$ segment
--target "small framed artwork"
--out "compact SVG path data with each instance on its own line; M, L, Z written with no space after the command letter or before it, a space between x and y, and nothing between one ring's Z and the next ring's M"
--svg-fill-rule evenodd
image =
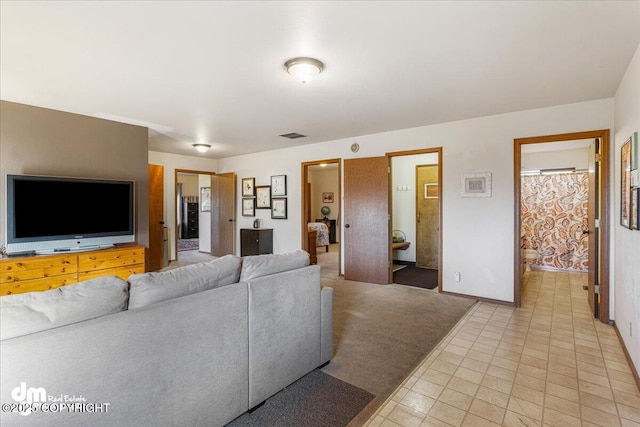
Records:
M280 196L287 196L286 175L277 175L275 176L271 176L271 194L273 197Z
M255 178L251 177L252 178L242 178L241 183L242 181L242 197L252 197L256 195L255 192Z
M461 184L462 188L461 197L491 197L491 173L466 173L461 175Z
M271 186L256 186L256 209L271 209Z
M334 193L332 192L323 192L322 195L322 202L325 203L333 203L334 201Z
M438 198L439 190L438 183L425 183L424 194L424 198L427 199L436 199Z
M273 198L271 206L271 218L276 219L287 219L287 198L281 197L279 198Z
M242 199L242 216L256 216L256 199L252 198L248 199Z
M627 228L631 228L631 204L632 200L631 177L631 137L621 146L621 212L620 225Z
M211 187L202 187L201 186L200 191L201 211L204 212L210 212L211 210Z

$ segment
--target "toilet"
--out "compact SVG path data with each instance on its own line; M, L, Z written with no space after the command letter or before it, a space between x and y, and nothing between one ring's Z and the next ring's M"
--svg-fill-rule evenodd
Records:
M524 255L526 267L526 271L531 271L530 265L536 260L537 260L539 256L538 252L534 249L525 249L524 251Z

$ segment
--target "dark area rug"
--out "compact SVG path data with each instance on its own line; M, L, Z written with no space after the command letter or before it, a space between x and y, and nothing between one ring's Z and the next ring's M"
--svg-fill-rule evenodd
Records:
M198 250L199 248L199 239L179 239L178 242L178 252L194 250Z
M393 283L400 284L428 289L435 289L438 285L438 270L415 267L415 265L406 265L406 267L394 272L393 275Z
M227 427L265 427L269 426L290 427L312 426L317 427L333 427L346 426L375 396L366 391L326 374L319 370L315 370L302 378L267 400L265 404L251 413L244 414L227 425Z

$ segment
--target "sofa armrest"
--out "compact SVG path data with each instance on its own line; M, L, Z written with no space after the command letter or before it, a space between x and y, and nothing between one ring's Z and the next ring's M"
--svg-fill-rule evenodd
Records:
M249 407L252 408L321 365L321 313L320 266L315 265L261 277L248 281L249 295Z
M321 290L321 363L323 364L331 360L333 351L332 326L332 314L333 292L333 288L329 287L322 287Z

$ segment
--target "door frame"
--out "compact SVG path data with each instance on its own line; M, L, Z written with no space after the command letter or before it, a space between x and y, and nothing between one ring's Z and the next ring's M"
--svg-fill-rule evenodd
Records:
M338 193L334 199L338 201L339 205L338 214L336 220L336 236L338 239L338 270L339 276L343 276L341 267L342 255L341 217L342 209L342 199L341 195L342 189L342 158L333 158L331 159L303 162L301 164L301 191L302 195L301 200L301 220L300 227L301 248L308 251L308 235L306 219L308 213L306 209L310 202L311 195L306 191L309 176L308 169L309 166L317 166L323 164L338 164Z
M609 313L610 286L609 282L610 256L610 206L611 200L610 129L599 130L521 138L514 139L514 269L514 307L521 307L521 203L521 147L526 144L559 142L583 139L600 139L600 188L595 190L600 192L600 248L596 256L599 261L599 283L600 287L599 310L599 320L604 323L610 323ZM588 251L595 250L591 246Z
M174 251L176 260L180 259L179 258L178 253L178 239L179 235L178 226L178 220L177 222L178 215L176 202L176 198L178 190L178 175L181 173L187 174L208 175L212 176L217 174L216 172L208 171L204 171L185 169L179 169L175 168L174 171L174 195L172 205L173 203L174 215Z
M443 202L443 152L443 147L434 147L432 148L393 152L389 152L385 154L388 158L389 170L391 173L391 161L392 157L416 155L425 154L436 153L438 157L438 210L439 214L438 251L438 293L443 292ZM392 175L390 172L388 181L389 189L390 224L393 224L392 193ZM392 263L393 253L391 249L392 240L391 233L392 226L390 229L388 239L390 248L389 255L390 266ZM392 271L389 283L392 283Z

